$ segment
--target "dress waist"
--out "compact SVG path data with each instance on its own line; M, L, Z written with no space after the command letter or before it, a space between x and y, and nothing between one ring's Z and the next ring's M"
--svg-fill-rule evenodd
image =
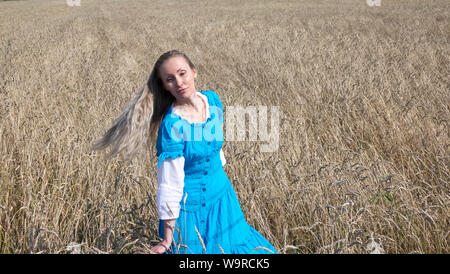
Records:
M196 211L200 209L206 209L217 201L226 191L231 185L231 184L224 171L219 157L218 161L215 161L214 167L208 169L204 169L202 173L194 176L185 175L185 181L183 191L183 196L180 203L181 207L181 210L190 211Z
M192 161L186 161L186 166L184 170L185 174L185 179L190 180L200 179L204 179L205 176L209 175L222 168L222 162L220 156L220 152L214 153L216 154L206 156L200 160Z

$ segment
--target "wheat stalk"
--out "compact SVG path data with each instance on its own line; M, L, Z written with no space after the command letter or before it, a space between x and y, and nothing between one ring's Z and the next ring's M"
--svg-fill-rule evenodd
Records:
M204 244L203 240L199 232L198 231L197 227L195 225L194 227L196 232L201 244L203 249L206 255L206 248Z

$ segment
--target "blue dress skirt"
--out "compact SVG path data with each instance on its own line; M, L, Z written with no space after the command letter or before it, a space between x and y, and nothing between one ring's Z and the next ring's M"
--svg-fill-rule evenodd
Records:
M160 125L156 146L158 165L167 158L185 157L185 164L184 169L185 175L183 197L180 203L181 209L175 223L174 240L168 253L185 254L269 254L277 252L270 242L247 223L232 185L223 169L220 154L224 138L222 128L223 120L223 107L217 94L213 91L201 91L208 99L210 116L205 123L190 123L173 112L170 106ZM164 220L159 221L159 238L164 239Z

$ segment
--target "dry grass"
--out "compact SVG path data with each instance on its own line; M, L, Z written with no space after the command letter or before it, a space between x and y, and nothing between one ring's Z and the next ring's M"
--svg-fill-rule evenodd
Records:
M280 150L276 153L260 153L257 142L225 142L226 171L237 193L247 220L283 253L368 253L375 249L390 253L449 253L449 101L449 5L447 0L382 1L381 7L369 7L364 0L324 1L229 1L223 0L161 1L81 1L81 7L68 7L64 0L52 1L7 1L0 4L0 253L65 253L67 245L81 244L82 251L88 253L135 253L153 244L157 238L157 215L155 207L156 165L154 150L129 164L117 159L105 163L101 153L89 153L88 148L111 124L131 97L144 84L157 57L165 51L176 48L185 51L199 68L198 89L216 89L225 105L274 105L280 107Z

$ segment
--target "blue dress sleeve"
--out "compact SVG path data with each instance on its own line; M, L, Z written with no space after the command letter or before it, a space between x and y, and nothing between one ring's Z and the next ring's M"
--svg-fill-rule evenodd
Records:
M206 91L206 93L208 97L209 100L211 100L210 105L210 112L213 113L218 116L221 123L224 123L224 112L222 103L219 96L215 91L209 90L210 91Z
M179 119L172 117L172 115L168 114L169 117L164 118L161 123L159 128L158 135L156 143L156 155L158 158L158 167L161 167L161 164L165 159L170 158L175 159L179 157L184 156L185 144L183 133L183 128L179 122L178 123Z

